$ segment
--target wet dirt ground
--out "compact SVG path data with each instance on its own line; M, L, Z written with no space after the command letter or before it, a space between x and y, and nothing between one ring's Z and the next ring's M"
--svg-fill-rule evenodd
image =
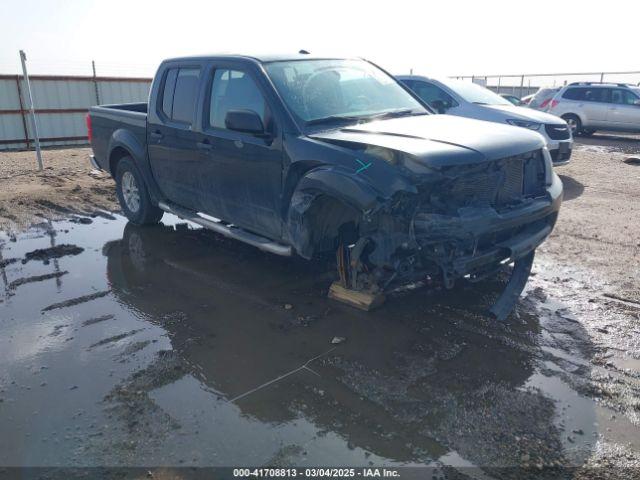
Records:
M616 138L600 137L599 147L610 142L612 150L591 152L595 138L579 142L571 165L559 169L567 192L558 228L537 255L533 275L514 313L502 324L482 315L501 284L460 285L451 291L412 290L395 295L378 311L363 313L325 298L333 274L326 264L270 256L167 216L159 227L135 228L117 213L45 221L19 233L0 233L0 333L0 466L84 467L123 466L163 467L164 472L187 466L315 466L319 465L386 466L432 466L428 478L637 478L640 471L640 296L638 292L638 249L637 200L640 168L628 164Z

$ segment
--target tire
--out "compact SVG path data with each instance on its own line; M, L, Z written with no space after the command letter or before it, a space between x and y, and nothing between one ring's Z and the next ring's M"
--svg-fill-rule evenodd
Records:
M581 136L587 137L591 137L596 131L597 130L584 129L584 127L580 133Z
M567 114L560 117L566 121L570 129L573 136L581 135L583 130L582 125L580 118L576 115L572 114Z
M144 180L131 157L127 156L121 159L118 163L116 171L116 191L119 202L125 215L130 222L136 225L146 225L158 223L162 217L164 212L152 203Z

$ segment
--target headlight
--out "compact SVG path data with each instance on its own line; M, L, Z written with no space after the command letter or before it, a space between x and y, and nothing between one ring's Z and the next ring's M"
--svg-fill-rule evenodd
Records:
M552 159L549 150L545 145L542 150L544 159L545 173L545 184L548 188L553 182L553 174L554 176Z
M520 127L527 128L533 130L539 130L541 126L541 123L531 121L516 119L507 119L506 122L512 125Z

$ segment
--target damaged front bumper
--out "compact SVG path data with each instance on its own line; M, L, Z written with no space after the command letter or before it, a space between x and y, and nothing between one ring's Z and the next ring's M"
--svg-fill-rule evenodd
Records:
M419 207L415 210L407 230L399 229L403 222L397 212L387 215L389 222L381 221L371 225L370 233L348 248L339 249L338 264L341 285L354 290L372 292L388 291L404 284L427 279L451 289L457 279L464 278L476 281L497 273L506 265L513 264L512 277L505 291L492 310L495 317L502 318L508 315L524 286L532 265L535 250L549 235L554 227L562 200L562 183L554 173L549 184L538 195L501 208L486 207L463 207L447 214L424 211Z
M545 196L528 200L522 205L500 211L490 207L462 208L457 216L427 213L417 213L414 222L415 237L420 252L420 256L437 264L442 270L443 280L446 286L451 286L456 278L467 276L479 276L495 267L514 262L535 250L549 235L553 229L562 200L562 182L554 173L551 184L547 187Z

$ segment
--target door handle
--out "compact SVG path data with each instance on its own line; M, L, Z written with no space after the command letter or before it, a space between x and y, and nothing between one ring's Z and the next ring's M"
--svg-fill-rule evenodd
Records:
M150 138L154 140L161 140L163 137L162 133L158 131L155 131L150 133Z
M203 140L205 141L197 142L197 146L200 150L209 151L213 149L213 147L209 141L207 140Z

